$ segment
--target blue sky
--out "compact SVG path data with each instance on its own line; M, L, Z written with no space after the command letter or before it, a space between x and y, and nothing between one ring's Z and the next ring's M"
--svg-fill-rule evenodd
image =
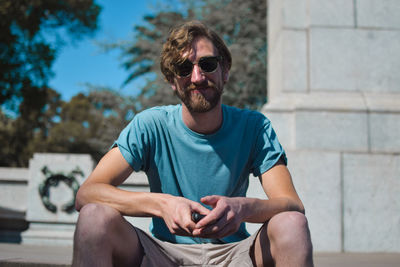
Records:
M133 29L134 25L143 23L143 16L152 13L155 1L125 0L114 1L110 0L96 0L103 8L99 18L99 29L93 37L86 37L79 41L73 42L68 42L60 51L54 63L53 68L54 76L49 83L51 87L61 93L63 99L68 101L73 96L82 91L86 91L85 83L119 89L124 80L127 78L128 74L121 66L121 62L118 51L102 52L96 43L104 41L132 40L133 36ZM131 83L119 90L124 94L134 94L140 81L135 83Z

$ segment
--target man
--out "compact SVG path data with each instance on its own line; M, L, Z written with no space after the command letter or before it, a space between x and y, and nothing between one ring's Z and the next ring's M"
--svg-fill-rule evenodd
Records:
M175 93L181 99L181 105L152 108L136 115L132 122L125 128L111 150L106 154L80 189L77 195L76 207L80 212L74 239L74 266L289 266L312 266L312 246L302 203L295 190L286 163L285 154L267 118L258 112L233 108L222 104L221 100L224 84L228 81L231 64L231 54L219 36L199 22L188 22L172 30L161 54L161 70ZM117 188L132 172L141 170L147 173L151 192L128 192ZM259 177L268 199L245 198L250 172ZM151 236L129 224L122 216L152 216ZM261 230L249 237L243 222L263 223ZM194 213L206 215L197 223L191 218Z

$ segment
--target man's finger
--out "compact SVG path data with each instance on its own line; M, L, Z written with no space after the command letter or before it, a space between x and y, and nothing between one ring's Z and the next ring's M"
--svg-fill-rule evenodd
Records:
M218 208L218 207L209 212L209 214L202 219L196 224L196 228L200 228L204 227L208 225L215 224L220 218L224 216L225 212L222 208Z
M230 227L231 227L226 219L227 218L222 217L219 221L214 224L207 226L203 228L198 232L199 236L207 238L218 238L224 236L224 234L229 232L231 231Z
M205 204L205 205L212 206L214 207L220 198L220 196L214 195L210 195L212 196L208 196L201 198L201 202Z

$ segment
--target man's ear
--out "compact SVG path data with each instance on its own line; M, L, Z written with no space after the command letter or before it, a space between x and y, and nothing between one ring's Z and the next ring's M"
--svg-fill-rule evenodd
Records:
M227 70L225 71L224 71L223 75L223 79L224 83L227 83L229 79L229 71Z
M169 82L169 84L170 84L172 89L174 90L172 91L176 91L177 90L176 85L175 78L174 80Z

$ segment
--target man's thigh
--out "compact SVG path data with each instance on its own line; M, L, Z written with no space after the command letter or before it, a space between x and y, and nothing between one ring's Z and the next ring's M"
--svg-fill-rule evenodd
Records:
M271 253L271 246L270 241L268 235L268 223L270 222L265 222L262 226L257 233L254 242L253 246L251 248L250 255L254 266L275 266L274 263Z

